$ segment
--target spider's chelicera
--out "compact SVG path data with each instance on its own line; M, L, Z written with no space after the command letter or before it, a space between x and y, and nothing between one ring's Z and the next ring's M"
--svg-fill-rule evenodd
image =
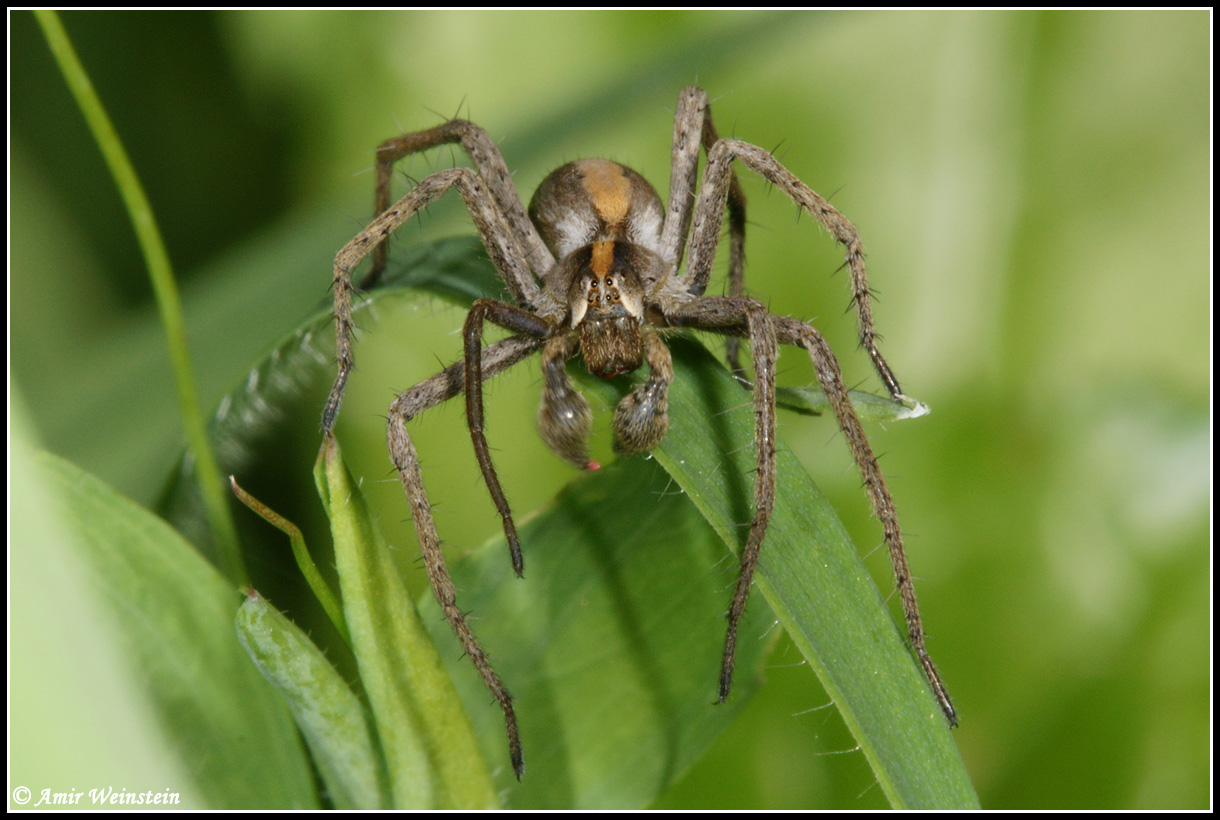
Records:
M503 523L515 573L523 574L522 554L513 519L493 465L484 431L482 382L540 351L544 388L537 421L542 438L555 453L580 468L595 469L587 454L592 414L566 373L566 362L579 352L591 374L609 378L648 366L648 377L618 404L614 414L614 449L621 454L645 453L660 444L668 429L667 394L674 372L663 334L674 328L695 328L728 336L728 363L740 375L736 340L747 339L752 353L756 462L753 515L731 604L719 683L719 700L727 699L731 686L737 634L775 499L775 370L779 343L805 348L860 470L875 513L883 525L912 648L949 723L956 725L956 713L929 655L893 502L874 454L848 398L834 353L811 324L770 313L760 301L744 296L745 199L731 164L736 160L785 193L844 245L861 342L891 396L908 402L877 346L861 244L853 224L761 147L717 136L705 91L692 87L682 91L675 117L669 197L665 204L645 178L621 164L592 158L564 164L543 180L526 211L516 192L504 160L485 131L459 119L387 141L377 150L376 219L337 254L333 281L339 371L323 415L324 431L332 430L352 364L351 270L371 251L374 259L366 285L385 270L387 237L423 207L456 186L513 301L475 300L463 327L464 359L396 397L388 417L389 449L410 506L431 587L449 623L505 715L511 763L518 778L523 772L522 749L511 697L470 628L446 566L407 422L423 411L464 392L469 426L478 463ZM391 207L390 186L394 162L408 155L447 143L461 143L474 165L430 174ZM730 243L729 296L705 296L726 211ZM482 330L488 321L513 335L485 347ZM696 195L700 147L706 151L706 167Z

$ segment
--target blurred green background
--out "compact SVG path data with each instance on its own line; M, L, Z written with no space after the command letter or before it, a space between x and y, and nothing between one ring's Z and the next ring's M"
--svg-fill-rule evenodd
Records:
M871 430L898 505L933 652L963 718L955 735L985 808L1206 808L1210 798L1210 267L1210 13L1204 12L1077 13L71 13L62 18L150 194L180 280L204 402L210 410L265 350L328 300L332 255L372 214L372 149L381 139L462 113L497 138L524 198L553 166L581 156L605 156L634 166L666 193L673 103L684 84L709 89L719 131L767 147L857 224L865 244L884 349L908 393L932 405L930 417ZM29 409L42 444L151 506L183 442L167 363L141 259L121 203L31 15L11 15L10 387ZM767 684L723 740L656 805L672 808L873 808L886 804L833 708L795 651L781 642ZM393 544L414 544L404 504L384 454L383 415L393 394L459 356L460 311L438 305L366 328L339 433ZM749 175L748 286L777 312L813 320L840 354L849 384L881 390L856 344L838 248L778 193ZM490 388L490 435L515 510L543 505L573 474L532 435L538 375L526 365ZM457 406L421 418L416 433L447 543L473 546L499 528L479 481ZM782 431L837 507L883 591L891 587L880 534L833 422L782 415ZM316 383L275 433L273 460L249 467L255 488L282 506L307 495L323 386ZM397 253L435 237L474 233L455 196L397 235ZM416 178L461 159L445 148L402 169ZM259 587L285 582L292 569L253 560ZM780 360L789 385L813 380L803 355ZM14 631L32 614L10 612ZM604 433L594 453L611 458Z

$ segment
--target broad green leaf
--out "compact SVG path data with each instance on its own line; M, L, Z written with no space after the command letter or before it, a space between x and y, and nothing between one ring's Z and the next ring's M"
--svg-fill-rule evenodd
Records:
M949 728L880 593L859 560L856 549L829 504L781 438L777 455L777 499L761 556L755 594L762 593L822 681L874 769L880 784L895 808L964 807L977 802ZM671 339L676 377L670 393L671 431L653 455L729 546L738 551L748 532L739 522L750 521L753 467L753 413L739 385L702 346L690 340ZM587 388L608 391L608 386L586 378Z
M202 807L206 803L158 722L151 695L132 673L126 638L116 627L108 600L92 581L93 571L81 557L88 549L61 512L63 505L56 480L44 480L40 454L32 445L32 431L21 390L14 386L11 396L10 474L21 479L10 483L9 584L9 744L10 810L40 805L43 784L119 783L132 792L156 791L161 806ZM68 796L55 805L88 808L100 805L92 795L73 798L74 788L59 791ZM111 753L117 741L123 745L121 757ZM28 801L20 789L29 789Z
M523 580L513 576L505 542L498 538L469 555L449 561L464 609L474 615L473 628L514 696L525 752L526 774L518 786L505 766L499 780L513 808L633 808L647 805L702 755L761 682L764 662L777 636L766 602L756 599L742 624L735 693L727 704L715 704L727 608L737 570L722 542L672 480L653 460L629 458L573 481L550 505L519 527L526 567ZM420 608L462 692L490 760L506 759L501 717L430 596Z
M297 730L278 693L257 674L233 632L233 621L241 595L166 523L67 462L43 453L38 462L39 477L63 499L59 514L77 536L78 561L109 612L112 634L126 652L131 675L151 696L160 726L205 803L197 809L317 808L316 790Z

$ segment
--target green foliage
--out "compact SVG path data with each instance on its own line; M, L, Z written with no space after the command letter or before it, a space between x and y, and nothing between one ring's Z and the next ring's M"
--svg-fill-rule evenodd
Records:
M893 487L935 656L963 718L955 735L987 808L1199 808L1209 805L1210 761L1210 15L1205 10L1129 12L739 13L63 13L62 18L139 171L176 266L201 397L278 395L257 440L225 439L220 460L241 458L243 481L312 534L325 532L308 472L317 448L317 412L333 356L325 337L299 349L309 365L262 369L268 347L326 304L330 259L371 215L371 148L382 138L462 111L494 134L524 195L560 160L602 155L630 163L665 191L672 105L679 87L696 81L714 96L720 130L765 146L854 220L865 242L883 347L905 387L936 410L916 423L866 424ZM182 448L181 420L144 269L119 198L30 13L11 14L11 359L14 406L28 401L30 437L150 509ZM55 787L60 776L157 788L188 781L166 771L176 756L146 739L127 716L145 689L112 648L116 634L74 575L57 509L14 461L11 492L12 779ZM706 752L654 805L667 808L879 808L888 804L871 766L848 731L788 637L781 636L763 686ZM366 321L340 439L408 586L425 601L408 519L384 454L383 416L393 394L458 357L458 310L417 302L404 313ZM856 346L837 249L776 194L749 177L748 287L777 311L814 321L843 360L847 384L867 390L876 383ZM419 442L443 537L457 556L497 532L456 406L419 420ZM527 367L491 386L489 430L515 510L540 509L574 478L532 433L538 376ZM882 590L890 588L878 533L830 420L781 415L781 432L834 505ZM339 644L298 579L281 534L240 521L257 587L321 644ZM472 233L460 204L446 199L395 238L394 260L444 235ZM810 381L806 362L784 353L780 373L790 387ZM405 169L415 178L461 159L441 150ZM354 659L336 648L327 656L346 681L357 680ZM442 625L432 621L445 662L464 669ZM336 585L327 544L311 537L321 571ZM503 748L479 733L489 763L502 766ZM483 694L471 719L496 718ZM490 580L514 588L503 559Z
M757 598L743 626L735 694L729 705L713 706L723 629L724 585L725 545L736 546L743 533L733 522L749 517L751 411L741 403L743 389L697 344L675 340L674 425L655 461L635 458L580 481L522 527L529 581L504 579L504 545L495 542L453 564L464 605L479 614L478 629L514 692L527 745L528 775L519 787L502 767L500 789L516 807L629 807L649 804L700 757L760 684L771 615ZM286 696L336 806L457 807L496 803L481 760L503 761L503 727L480 682L460 656L446 669L412 609L391 554L374 530L361 496L330 446L318 480L331 516L344 611L376 744L371 747L361 704L311 641L253 593L238 613L238 634L260 670ZM832 511L790 454L781 450L779 483L785 490L776 507L758 587L843 708L886 793L897 806L970 805L974 799L947 729L877 591ZM201 640L155 632L132 639L146 656L165 655ZM362 307L366 315L424 296L401 286L370 294ZM426 591L425 606L441 647L453 647L452 637ZM301 361L279 346L259 369L275 384L275 368ZM84 543L109 542L105 517L92 513ZM182 607L199 597L178 581L159 585ZM273 396L250 396L246 387L227 403L272 408ZM102 550L90 558L110 573L131 567ZM436 290L448 280L423 255L424 275ZM481 752L475 751L466 714L476 721ZM229 415L260 431L260 421L244 413ZM303 327L284 344L300 344L312 334ZM459 682L465 699L456 701L449 675ZM376 786L386 772L385 798ZM131 581L148 574L137 567Z
M130 726L125 733L138 745L165 742L188 778L158 784L152 788L195 795L209 808L308 808L317 806L308 760L283 700L262 680L233 636L233 619L241 598L236 590L167 524L70 464L49 455L40 455L27 479L42 485L54 500L40 511L56 516L70 535L64 541L64 558L83 568L94 607L77 611L77 617L96 617L101 641L115 652L155 716L155 724ZM116 790L128 785L122 782L111 784ZM54 776L44 770L38 779ZM54 600L53 589L43 593Z

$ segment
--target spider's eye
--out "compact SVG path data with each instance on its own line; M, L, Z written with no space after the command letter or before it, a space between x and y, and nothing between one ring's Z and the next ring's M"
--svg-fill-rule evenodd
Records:
M585 294L585 301L589 309L594 311L617 313L625 307L629 294L622 277L617 274L605 275L599 275L595 274L584 277L582 281L582 289ZM628 308L627 312L634 315L638 312Z
M619 281L617 275L608 277L589 278L587 287L588 295L587 300L589 305L595 305L599 303L608 304L616 304L621 302L621 296L619 288Z

